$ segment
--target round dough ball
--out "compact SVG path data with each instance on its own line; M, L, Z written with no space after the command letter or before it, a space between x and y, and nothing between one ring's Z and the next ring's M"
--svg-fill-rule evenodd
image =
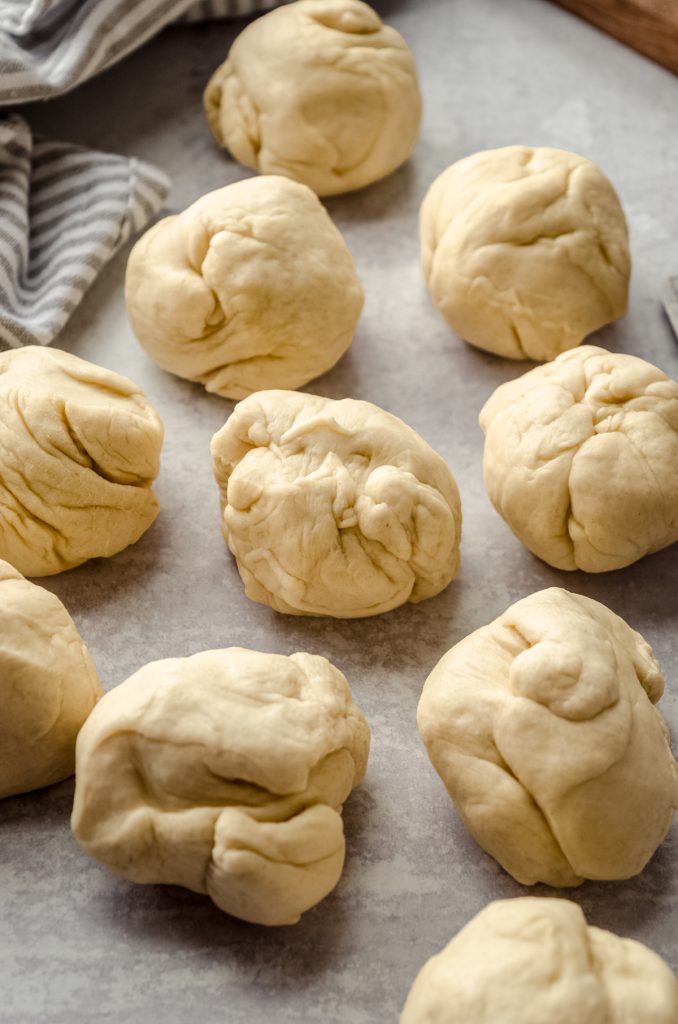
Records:
M309 188L283 177L271 176L241 181L205 195L180 214L160 221L138 240L129 258L126 279L126 306L134 332L144 348L160 367L184 378L202 383L207 390L235 400L270 386L297 388L330 369L350 346L365 298L351 255L320 201Z
M389 175L409 157L417 137L421 119L421 101L415 64L410 49L396 30L383 24L375 11L360 0L298 0L252 22L235 40L225 63L212 75L203 96L209 127L220 145L227 147L240 163L265 173L282 174L309 186L320 195L332 195L360 188Z
M529 550L555 568L599 573L621 568L678 540L678 384L645 360L591 346L584 346L497 388L480 413L480 425L485 433L484 482L495 508Z
M366 770L370 736L368 725L353 701L347 679L324 658L302 653L290 657L232 648L150 663L104 697L79 735L76 756L76 791L71 827L84 850L116 873L135 882L174 884L209 895L220 909L244 920L267 925L291 924L334 889L342 872L345 850L341 807Z
M418 710L419 728L431 760L474 838L518 881L527 886L541 881L554 886L576 886L585 879L626 879L641 872L669 830L678 802L678 769L671 752L666 724L654 705L663 694L664 680L648 644L618 616L594 600L553 587L517 602L493 622L471 634L449 651L434 668L424 687Z
M622 206L611 183L594 163L575 154L555 149L513 146L474 154L451 165L434 182L422 203L420 221L424 277L434 302L455 332L474 346L511 359L549 360L580 343L587 335L626 313L630 272L628 232Z
M103 692L95 667L73 621L61 601L48 591L28 581L7 562L0 561L0 766L0 799L57 783L73 774L76 737L80 728Z
M158 473L163 434L161 421L143 394L129 379L57 349L30 346L0 354L0 555L27 576L48 576L76 566L91 558L112 556L139 539L155 520L159 505L150 485Z
M223 535L234 555L248 596L283 613L353 618L374 615L433 596L445 588L458 571L462 512L457 486L445 462L420 436L396 417L367 402L346 399L340 401L294 392L268 391L242 401L212 441L213 466L221 497Z
M492 902L470 921L442 952L428 961L415 980L401 1016L401 1024L609 1024L674 1024L678 1017L678 981L666 963L643 944L588 925L579 906L567 900L529 897Z

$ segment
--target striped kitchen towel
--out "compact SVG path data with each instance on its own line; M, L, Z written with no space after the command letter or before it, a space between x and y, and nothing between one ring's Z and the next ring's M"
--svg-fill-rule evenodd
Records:
M268 10L279 4L280 0L127 0L126 0L0 0L0 106L56 96L69 90L111 65L142 44L167 24L179 18L198 19L245 15Z
M25 120L16 115L0 119L0 349L28 344L48 344L58 333L104 264L133 232L139 231L162 206L169 190L168 178L154 167L141 161L33 136Z

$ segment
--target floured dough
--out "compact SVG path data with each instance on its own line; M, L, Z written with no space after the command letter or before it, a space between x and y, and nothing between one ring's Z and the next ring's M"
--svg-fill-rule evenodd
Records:
M460 499L454 479L443 459L403 422L370 403L348 399L339 401L293 392L268 391L242 401L212 442L214 473L221 492L222 532L236 560L249 597L285 613L350 618L380 614L408 601L417 602L441 592L458 572L461 525Z
M212 75L204 94L207 120L218 143L228 148L239 162L267 174L282 174L305 183L320 195L331 195L363 187L390 174L408 158L417 138L421 119L421 101L413 55L398 31L383 24L375 11L360 0L298 0L252 22L236 39L224 64Z
M594 163L576 154L554 149L515 146L480 152L454 163L434 181L421 207L421 239L424 277L435 303L457 335L473 345L508 358L549 360L580 343L587 335L626 313L630 272L628 232L622 207L611 183Z
M627 879L642 870L670 828L678 801L678 768L671 753L665 721L654 706L663 693L664 681L648 643L619 617L597 601L553 587L518 601L495 621L469 635L444 656L426 681L418 711L419 728L431 759L474 838L520 883L577 886L584 879Z
M27 576L47 576L76 566L91 558L113 555L139 539L157 517L158 503L150 485L158 473L163 431L160 419L141 391L128 379L55 348L30 346L0 354L0 555Z
M473 918L442 951L427 962L415 980L401 1017L401 1024L674 1024L678 1019L678 981L666 963L643 944L588 925L579 906L567 900L530 897L492 902Z
M290 657L232 648L150 663L104 697L80 733L77 746L76 787L72 826L81 847L111 870L135 882L177 884L210 896L223 911L245 920L268 925L291 924L332 890L341 876L345 851L341 806L366 772L370 732L343 675L323 657L301 653Z
M491 501L513 531L532 552L557 569L602 572L621 568L678 540L678 383L644 360L590 346L584 346L497 388L480 413L480 424L485 433L484 478Z
M126 277L127 311L136 337L159 366L181 377L204 384L207 390L234 399L268 387L298 387L330 369L350 346L363 305L363 291L348 248L317 197L309 188L283 177L269 176L240 181L203 196L180 214L160 221L139 240L130 254Z
M76 737L79 729L103 692L95 667L70 615L56 596L27 580L8 563L0 560L0 798L37 789L60 781L73 774Z

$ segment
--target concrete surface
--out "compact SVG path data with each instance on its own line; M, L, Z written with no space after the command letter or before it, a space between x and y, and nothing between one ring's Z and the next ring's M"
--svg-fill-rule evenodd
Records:
M662 707L674 732L678 729L678 545L617 573L594 577L556 572L529 555L494 512L483 490L478 410L495 386L527 368L475 352L454 337L427 299L418 264L417 211L426 186L448 163L475 150L518 142L574 148L599 162L617 185L630 219L635 264L630 314L595 339L610 348L640 354L678 377L678 348L658 304L659 285L678 268L678 84L674 77L543 0L386 0L375 5L410 40L419 63L427 113L412 162L382 184L327 202L357 261L368 299L353 349L333 371L309 387L320 394L371 399L404 418L447 458L460 485L465 517L461 575L439 598L377 618L354 622L286 618L248 601L219 533L217 492L211 476L208 443L233 406L155 368L135 342L126 321L122 291L126 251L106 269L61 337L61 347L129 375L145 389L165 420L167 437L158 489L163 513L142 541L122 554L45 581L70 608L109 689L147 660L233 644L286 653L303 650L325 654L344 670L373 729L373 749L366 781L345 806L348 860L338 889L292 928L267 930L229 919L206 899L178 889L136 886L115 878L80 852L68 829L73 782L0 803L0 1020L11 1024L125 1022L370 1023L395 1020L418 968L490 899L526 893L470 840L429 763L415 729L415 708L426 673L452 644L531 591L556 583L604 601L638 628L654 646L669 683ZM173 209L247 173L216 151L201 114L200 91L241 25L223 23L172 28L125 62L67 97L25 110L37 131L106 149L145 156L174 177ZM647 942L678 969L678 834L675 830L641 876L623 884L588 884L566 894L580 903L592 923Z

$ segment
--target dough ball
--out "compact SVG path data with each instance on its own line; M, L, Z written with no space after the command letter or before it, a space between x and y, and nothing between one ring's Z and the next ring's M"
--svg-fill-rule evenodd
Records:
M666 963L643 944L588 925L579 906L567 900L529 897L492 902L470 921L442 952L428 961L415 980L401 1016L401 1024L607 1024L674 1024L678 1017L678 981Z
M212 441L213 469L221 492L222 532L234 556L248 596L283 613L351 618L376 615L410 601L418 602L441 592L458 572L461 513L458 489L445 461L402 421L368 402L346 399L339 401L295 392L268 391L242 401Z
M205 195L180 214L160 221L137 242L129 258L126 280L127 309L134 332L144 348L160 367L184 378L202 383L207 390L235 400L270 386L297 388L330 369L350 346L363 305L363 292L350 252L319 200L307 187L282 177L270 176L241 181Z
M174 884L209 895L220 909L244 920L267 925L291 924L334 889L342 873L345 851L341 806L365 773L370 739L368 724L354 703L345 677L323 657L300 653L290 657L232 648L150 663L104 697L79 735L76 756L76 791L71 827L84 850L116 873L135 882Z
M663 694L664 682L649 645L618 616L594 600L553 587L517 602L492 623L472 633L448 652L429 675L418 708L419 729L431 759L471 834L517 881L527 885L542 882L555 886L574 886L586 879L626 879L642 871L670 828L678 801L678 769L671 752L666 724L654 705Z
M520 540L536 555L555 568L596 573L619 569L678 540L678 384L645 360L591 346L584 346L497 388L480 413L480 424L485 433L484 482L494 506Z
M7 562L0 562L0 798L26 792L56 783L73 774L76 737L81 726L103 692L96 670L69 614L59 599L48 591L28 581Z
M298 0L250 23L234 42L226 61L212 76L203 95L208 123L218 143L227 148L240 163L265 173L282 174L309 186L320 195L331 195L360 188L389 175L409 157L417 137L421 119L421 100L413 55L396 29L383 25L377 13L359 0Z
M475 154L451 165L434 182L422 203L420 223L424 277L435 304L457 334L472 345L510 359L549 360L580 343L585 336L626 313L630 272L628 233L623 211L614 187L595 164L575 154L555 149L514 146Z
M163 433L161 421L141 391L129 379L57 349L30 346L0 354L0 555L27 576L47 576L69 569L91 558L112 556L139 539L157 517L158 503L150 485L158 473Z

